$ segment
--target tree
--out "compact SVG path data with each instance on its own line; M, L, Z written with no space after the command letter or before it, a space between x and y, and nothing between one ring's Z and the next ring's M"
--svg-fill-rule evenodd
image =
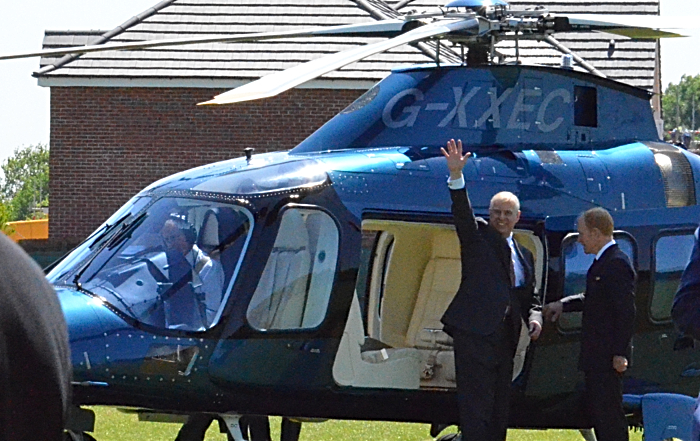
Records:
M700 75L693 76L683 75L678 85L671 83L664 93L662 103L664 115L664 127L667 131L680 127L691 130L696 130L700 124Z
M0 202L0 231L8 235L12 234L15 230L7 223L11 221L9 210L7 206L4 203Z
M16 149L11 157L5 160L0 167L3 171L4 177L0 191L2 198L7 210L10 220L22 220L43 217L43 214L36 212L35 207L48 207L49 199L49 149L47 145L39 144Z

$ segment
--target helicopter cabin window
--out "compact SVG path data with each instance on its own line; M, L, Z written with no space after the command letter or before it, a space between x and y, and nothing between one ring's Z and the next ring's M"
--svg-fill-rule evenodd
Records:
M289 208L283 214L277 236L271 252L247 311L247 318L252 327L261 330L286 330L307 328L314 328L320 325L325 317L335 276L339 238L337 226L332 218L323 211L311 209Z
M156 200L137 214L125 217L110 228L90 247L94 251L76 271L63 277L57 283L80 284L81 288L104 299L123 314L136 321L159 328L183 331L205 331L216 324L226 303L248 243L252 226L252 216L248 210L242 207L209 200L181 197L164 197Z
M459 244L453 225L383 220L365 220L363 224L363 236L374 239L373 252L363 273L366 280L357 280L357 293L351 305L349 315L333 369L334 378L338 384L347 386L404 389L453 389L456 385L452 339L443 330L441 318L457 291L461 280L461 260ZM544 249L540 240L532 232L517 229L514 233L519 243L531 250L535 258L537 287L541 289L544 257ZM514 361L516 368L514 375L520 374L528 342L523 342Z
M562 246L562 254L564 262L565 276L564 282L563 297L579 294L585 292L587 271L593 262L595 255L585 254L582 246L577 240L579 235L575 233L567 236L564 240ZM578 331L581 326L581 312L569 312L561 315L558 323L559 329L565 332ZM614 232L614 238L620 249L630 258L634 266L636 249L632 238L627 233L621 232Z
M575 99L574 104L574 123L576 126L591 127L598 127L597 110L597 91L595 87L574 86L574 95Z
M682 273L690 258L694 242L694 236L690 234L675 234L658 237L654 247L653 280L653 291L650 307L650 315L652 320L656 322L664 322L671 319L671 310L672 302L679 284Z

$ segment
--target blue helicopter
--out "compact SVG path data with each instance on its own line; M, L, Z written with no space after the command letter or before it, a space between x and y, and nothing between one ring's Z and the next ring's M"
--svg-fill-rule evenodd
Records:
M552 34L596 30L646 38L673 35L669 28L634 17L554 15L543 9L514 11L502 0L456 0L440 11L363 24L298 31L225 37L216 42L331 35L388 36L388 40L332 55L264 78L221 95L206 104L223 104L269 97L352 62L399 45L429 40L446 40L466 49L465 61L398 68L291 151L247 155L193 169L157 181L140 192L54 267L48 275L60 298L69 327L74 375L74 410L66 428L72 439L86 439L95 422L86 405L123 406L151 419L206 413L222 418L234 440L243 440L238 421L242 415L279 415L301 421L338 418L432 423L432 434L457 421L453 348L439 320L459 285L460 256L446 188L447 166L439 151L449 138L460 139L474 156L463 171L477 215L488 216L488 202L494 193L507 189L520 197L522 214L515 236L535 255L537 288L545 303L583 290L590 259L576 241L575 216L592 206L604 206L614 215L617 241L630 256L639 275L633 361L623 384L630 425L646 427L648 440L682 436L683 414L658 410L686 408L689 400L665 394L695 395L700 387L700 355L677 337L670 319L671 301L691 249L699 215L700 157L660 140L650 108L650 92L604 78L577 56L573 59L592 72L495 61L497 41L535 39L558 44ZM518 428L589 428L579 402L582 377L575 369L581 318L572 312L546 328L535 345L523 340L516 354L510 426ZM26 55L63 54L204 42L192 39L61 49Z

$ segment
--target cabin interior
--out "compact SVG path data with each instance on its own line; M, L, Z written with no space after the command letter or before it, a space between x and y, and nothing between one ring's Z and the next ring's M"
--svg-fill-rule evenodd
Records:
M454 227L449 225L399 221L367 220L362 224L364 241L367 247L366 271L361 271L361 277L367 277L358 284L364 292L356 292L333 368L334 379L339 385L356 387L410 389L448 389L456 387L456 382L452 339L444 332L440 319L458 289L461 277L460 248ZM526 230L518 230L514 232L519 243L529 249L535 258L537 289L542 285L544 249L540 240L533 233ZM529 340L524 330L516 353L513 379L521 372Z

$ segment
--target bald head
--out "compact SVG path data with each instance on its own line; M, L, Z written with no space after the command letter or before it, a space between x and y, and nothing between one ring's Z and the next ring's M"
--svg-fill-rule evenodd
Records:
M507 191L503 191L498 193L493 196L490 203L490 207L494 205L494 202L506 201L507 202L513 204L517 211L521 210L520 209L520 203L518 197L514 194Z
M489 208L489 224L493 226L503 237L508 237L512 234L515 224L519 221L520 215L520 205L518 197L510 192L504 191L498 193L492 197Z

